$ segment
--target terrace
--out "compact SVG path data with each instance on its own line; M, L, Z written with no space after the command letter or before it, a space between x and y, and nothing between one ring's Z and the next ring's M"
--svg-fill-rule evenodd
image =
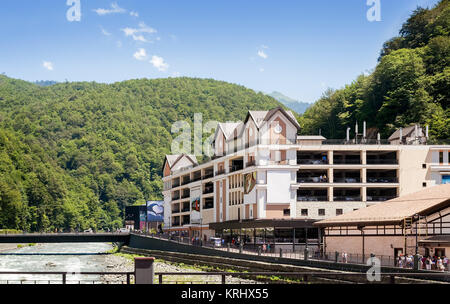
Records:
M297 183L327 183L329 182L327 170L299 170L297 173Z
M367 156L367 164L372 165L383 165L390 164L394 165L398 164L397 153L396 151L367 151L366 158Z
M297 201L302 201L306 202L315 201L328 201L328 189L326 188L312 189L303 189L303 188L297 190Z
M397 170L372 170L368 169L367 172L367 183L398 183Z
M332 180L336 183L361 183L361 174L360 170L343 170L335 169L334 172L334 180Z
M335 151L333 155L333 163L339 165L360 165L361 163L361 156L359 151L349 152L351 151Z
M328 157L326 152L305 151L298 151L297 154L297 164L306 165L318 165L329 164Z
M358 187L358 189L346 188L334 188L334 198L333 200L337 202L354 201L362 201L361 191Z
M211 182L207 183L206 183L203 188L203 194L209 194L214 192L214 184Z
M381 202L393 199L397 197L397 188L367 188L367 201L376 202Z

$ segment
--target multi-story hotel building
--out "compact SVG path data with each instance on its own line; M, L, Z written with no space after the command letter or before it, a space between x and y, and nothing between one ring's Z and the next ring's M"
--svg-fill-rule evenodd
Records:
M424 131L417 126L397 131L387 140L370 140L365 137L365 126L360 135L356 129L355 139L337 140L328 140L321 136L297 136L300 126L292 113L281 108L268 111L249 111L244 121L236 123L220 123L216 129L214 143L214 156L207 162L199 164L194 155L166 155L163 170L165 213L165 230L179 232L187 236L202 235L203 240L209 236L242 237L254 244L272 238L274 242L292 241L292 237L299 241L308 227L312 227L312 222L345 213L442 183L448 182L450 177L449 155L450 149L449 145L437 146L427 145ZM317 230L311 229L307 238L317 238Z

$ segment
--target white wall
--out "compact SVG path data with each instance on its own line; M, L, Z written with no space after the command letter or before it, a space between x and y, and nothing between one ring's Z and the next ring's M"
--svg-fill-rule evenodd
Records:
M291 193L290 189L291 181L291 171L273 170L267 170L267 192L268 190L267 199L267 203L276 203L289 204L291 201Z

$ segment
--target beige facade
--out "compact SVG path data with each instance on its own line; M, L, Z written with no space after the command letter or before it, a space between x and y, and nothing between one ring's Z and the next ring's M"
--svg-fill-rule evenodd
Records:
M435 146L419 145L396 145L378 142L368 144L357 144L347 141L329 141L319 136L297 136L300 127L291 113L280 108L269 111L250 111L244 122L219 124L215 136L214 146L215 156L206 163L198 164L194 156L168 156L163 169L164 193L166 208L166 216L165 227L175 230L195 230L202 226L206 233L210 223L255 219L305 219L320 220L343 214L417 191L441 183L436 177ZM192 223L195 216L192 206L197 198L200 202L200 217L203 221ZM440 150L450 151L450 146L439 146ZM249 185L245 185L246 177Z

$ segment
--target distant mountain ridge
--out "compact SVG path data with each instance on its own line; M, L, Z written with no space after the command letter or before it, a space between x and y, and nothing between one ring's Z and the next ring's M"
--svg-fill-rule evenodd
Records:
M275 91L270 94L267 94L272 97L286 106L293 110L299 114L303 114L312 104L295 100L279 92Z

